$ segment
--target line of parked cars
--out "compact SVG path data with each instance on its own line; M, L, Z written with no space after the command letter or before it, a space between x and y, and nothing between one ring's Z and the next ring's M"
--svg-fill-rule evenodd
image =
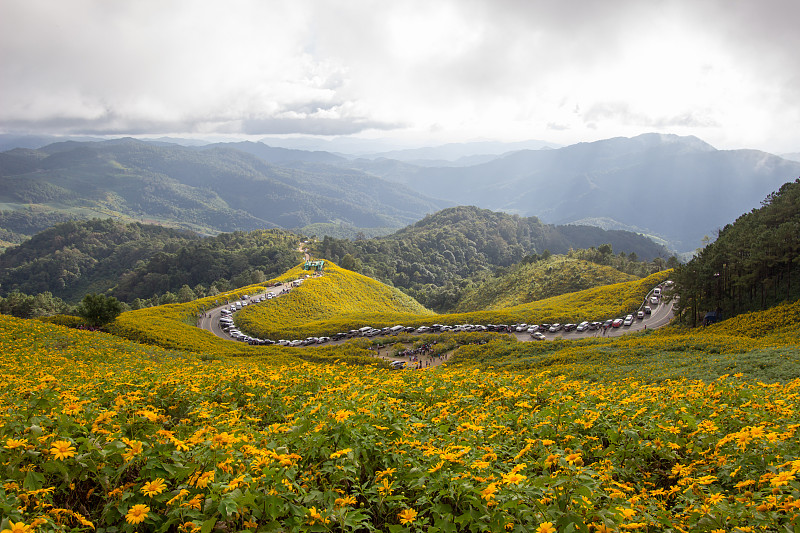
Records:
M231 314L252 303L258 303L277 296L272 293L268 293L250 299L246 294L240 300L221 310L220 327L234 339L256 345L306 346L316 344L321 344L346 338L394 335L401 333L435 333L448 331L455 332L499 332L503 333L528 332L534 340L546 340L545 333L568 332L574 331L581 332L612 328L627 327L631 326L635 319L642 320L652 313L652 308L647 304L635 314L629 314L623 318L610 319L603 321L584 321L577 324L571 323L564 324L556 323L529 324L521 323L511 325L501 324L476 325L472 324L450 325L437 324L415 327L398 325L390 327L378 328L367 326L345 332L336 333L330 336L310 337L303 339L273 341L269 339L260 339L248 336L236 328ZM661 287L655 289L648 301L653 305L658 305L661 297Z

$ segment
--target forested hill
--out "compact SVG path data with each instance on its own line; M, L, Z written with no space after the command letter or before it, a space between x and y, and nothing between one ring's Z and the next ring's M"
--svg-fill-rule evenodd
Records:
M308 170L276 166L260 158L269 156L269 146L257 151L250 145L220 145L199 149L126 139L102 142L60 142L36 150L18 149L0 153L0 202L7 211L0 211L0 217L8 216L11 211L34 207L39 213L76 219L111 216L130 221L153 221L207 233L213 233L276 227L293 228L315 223L343 222L359 227L401 227L452 203L430 199L405 187L356 170L345 170L320 163L324 157L306 158L319 164ZM35 233L40 227L25 228L20 219L13 232L6 227L5 241L16 242ZM295 156L279 151L271 157L280 162Z
M283 230L263 230L246 233L238 232L203 238L193 233L152 225L96 219L61 223L0 254L0 295L7 295L12 291L33 294L47 292L74 304L87 293L110 291L122 301L131 302L137 298L145 299L169 293L176 294L184 287L185 299L225 290L232 285L239 286L262 281L293 267L299 259L296 250L299 236Z
M482 310L501 309L560 295L612 284L638 280L638 276L620 271L610 265L618 256L600 251L590 261L582 258L587 253L579 254L560 255L520 262L507 269L501 269L493 276L465 291L455 309L456 313ZM635 265L645 268L643 262ZM651 273L644 270L643 275Z
M121 300L130 303L137 299L155 301L153 297L183 292L182 299L262 281L290 268L300 260L297 250L300 235L279 229L226 233L211 238L153 225L94 219L61 223L0 254L0 296L15 290L28 294L48 292L69 302L76 302L89 292L109 292ZM643 237L631 233L573 226L558 227L541 224L535 217L525 218L469 207L446 209L386 238L351 241L326 238L317 245L313 253L402 289L433 309L444 310L455 304L462 288L476 281L477 275L510 265L538 252L566 253L569 249L603 245L634 258L649 259L669 256L664 248ZM157 299L158 304L172 300Z
M721 312L723 319L747 311L766 308L782 301L800 299L800 179L785 184L766 198L761 207L739 217L734 223L726 225L720 232L716 241L706 246L693 260L677 269L675 275L676 291L679 296L679 310L685 321L694 324L702 322L707 312Z
M787 181L800 176L800 163L755 150L718 150L698 138L656 134L644 134L636 137L607 139L549 150L524 150L506 154L486 163L464 167L423 167L386 160L357 160L350 165L403 184L431 196L447 198L460 205L475 205L497 211L513 212L558 224L589 222L607 227L616 227L659 236L670 243L670 248L685 253L701 246L704 235L712 236L717 229L757 205L758 201ZM723 191L725 202L714 201Z
M315 247L315 254L330 259L347 268L355 269L367 275L402 288L428 308L440 311L452 308L459 299L462 291L482 273L513 264L532 254L548 252L559 254L567 253L571 248L590 248L608 244L616 252L631 254L637 259L649 260L659 257L666 260L670 255L667 250L646 237L625 231L606 231L594 227L572 226L555 226L543 224L535 217L523 217L466 206L442 210L389 236L365 240L348 241L326 237Z

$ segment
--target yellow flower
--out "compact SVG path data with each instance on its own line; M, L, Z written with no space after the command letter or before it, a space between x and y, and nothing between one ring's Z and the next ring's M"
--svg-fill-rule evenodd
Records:
M552 522L544 522L540 524L539 525L535 531L537 533L556 533L557 529L553 526Z
M189 491L185 489L181 489L175 496L168 501L167 500L167 505L171 505L180 501L186 496L189 494Z
M15 523L9 520L10 529L5 529L0 533L31 533L31 526L27 525L23 522L19 522Z
M143 410L136 411L135 414L138 415L142 416L146 418L151 422L155 422L159 420L159 415L156 413L150 410L143 409Z
M526 479L526 476L519 474L515 472L510 473L502 475L503 483L508 484L518 484Z
M354 496L347 496L335 499L335 505L338 507L342 507L355 505L357 501Z
M574 453L567 455L565 458L569 465L577 464L580 467L583 463L580 453Z
M143 504L136 504L130 508L128 512L125 517L126 521L131 524L138 524L143 522L147 518L150 508Z
M393 482L389 482L387 478L383 478L380 485L377 490L381 496L387 496L392 494L393 490L392 488Z
M345 448L345 449L334 452L330 455L330 459L335 459L348 454L348 453L352 452L352 448Z
M398 514L399 519L401 524L404 525L413 523L416 519L418 513L414 509L405 509Z
M209 483L214 481L215 474L214 470L205 472L196 479L195 484L196 487L202 489L207 487Z
M486 488L481 491L481 498L489 501L493 499L496 492L497 492L497 488L496 483L490 483Z
M781 472L770 480L770 484L775 487L776 487L788 484L789 481L793 481L796 477L789 472L783 471L785 472Z
M318 522L325 524L329 523L329 520L325 518L317 511L315 507L311 507L308 511L309 515L309 523L312 525Z
M181 507L185 507L190 509L201 510L203 500L202 495L198 494L188 501L181 504Z
M55 442L51 445L52 447L50 453L54 455L55 459L62 460L75 456L75 449L69 441L60 440Z
M24 448L28 444L26 439L18 439L8 438L5 447L9 449L14 449L20 447Z
M376 481L380 480L384 477L393 475L396 471L396 469L394 468L388 468L387 470L381 471L376 472Z
M428 470L429 473L433 473L441 469L444 464L444 461L439 461L437 464L429 469Z
M337 422L341 422L345 420L355 413L354 412L349 410L338 410L334 416L334 417Z
M625 519L630 519L636 515L636 510L628 508L623 508L619 507L616 509L618 509Z
M131 460L135 455L142 453L143 447L143 443L140 441L130 440L130 441L126 439L126 444L130 445L130 449L126 450L122 455L126 462Z
M559 456L558 454L551 454L546 458L545 463L545 467L549 468L553 466L558 464Z
M141 489L141 493L147 496L151 497L157 495L161 493L166 489L166 484L163 478L158 478L151 482L145 483Z

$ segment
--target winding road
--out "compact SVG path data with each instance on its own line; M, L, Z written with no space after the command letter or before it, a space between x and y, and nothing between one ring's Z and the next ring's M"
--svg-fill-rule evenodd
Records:
M658 299L658 304L649 304L652 310L651 314L640 320L635 318L631 326L622 326L618 328L609 327L604 336L603 328L578 332L574 330L569 332L561 331L554 333L545 332L546 340L563 339L574 339L605 336L610 337L616 337L631 332L649 329L657 329L666 325L671 321L674 315L671 302L665 302L663 297ZM227 303L209 310L198 319L198 327L206 330L223 339L238 342L221 329L219 322L222 308L230 307ZM292 282L269 288L266 292L254 296L261 296L271 293L278 297L284 289L292 289ZM524 331L511 333L518 341L525 342L535 341L528 332ZM350 339L345 338L338 341L330 341L326 344L335 344L345 342ZM648 303L653 293L652 289L644 300ZM593 319L586 318L585 320L594 320L603 321L599 316Z

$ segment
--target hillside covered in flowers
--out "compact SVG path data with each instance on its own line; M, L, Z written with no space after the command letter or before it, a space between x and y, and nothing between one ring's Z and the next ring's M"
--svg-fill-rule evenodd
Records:
M202 301L123 313L106 333L82 331L51 323L0 316L0 461L0 528L14 531L430 531L600 532L611 531L792 531L800 527L800 418L797 413L800 384L800 303L791 303L701 329L674 327L613 338L521 344L509 336L487 333L444 334L435 339L449 347L447 364L419 371L391 371L362 338L341 345L298 349L252 346L218 339L192 325ZM433 335L398 339L407 345L433 341ZM557 314L558 300L539 308Z

